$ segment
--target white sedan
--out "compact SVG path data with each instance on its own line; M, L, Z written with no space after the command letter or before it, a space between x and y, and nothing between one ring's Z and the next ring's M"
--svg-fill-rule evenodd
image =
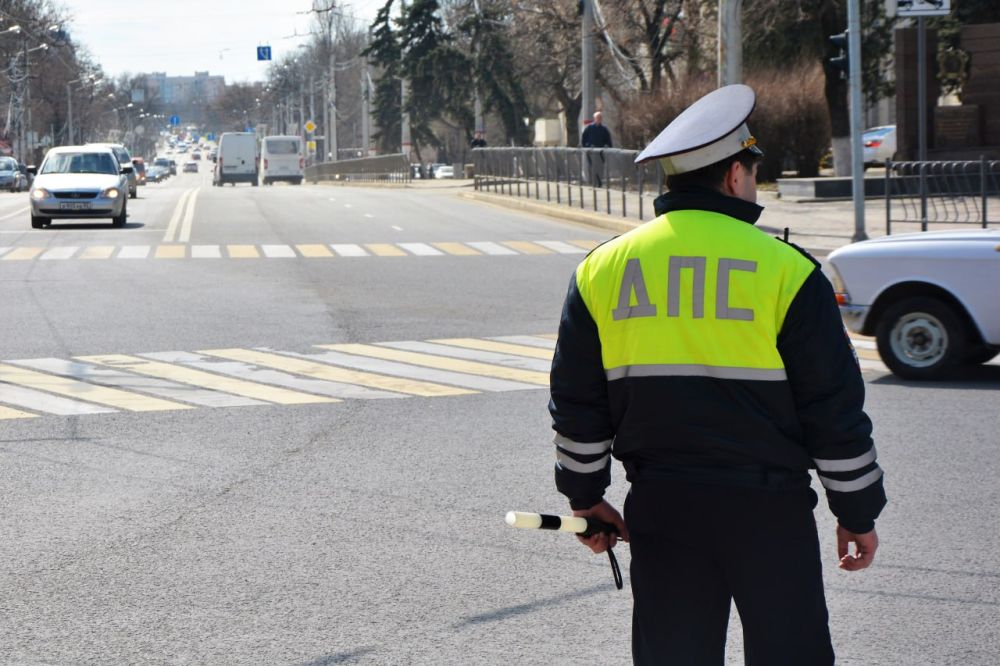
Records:
M1000 352L1000 229L969 231L932 232L895 235L845 246L831 253L828 259L842 315L848 328L857 333L874 336L881 359L895 375L910 379L932 379L955 365L985 363Z
M29 195L32 227L38 229L49 225L55 218L81 218L110 217L114 226L120 227L125 225L127 216L128 175L134 169L132 164L120 165L110 148L99 146L69 146L52 148L46 155L32 184Z

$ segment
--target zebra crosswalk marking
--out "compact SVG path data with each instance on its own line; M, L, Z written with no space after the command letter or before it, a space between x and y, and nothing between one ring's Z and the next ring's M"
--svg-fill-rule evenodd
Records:
M561 254L586 254L586 250L571 245L562 241L547 241L541 240L536 242L540 245Z
M0 420L15 419L35 418L39 415L11 408L0 406Z
M310 258L322 258L334 256L330 249L321 244L301 244L296 246L303 257Z
M144 358L171 363L176 363L218 374L227 375L256 383L269 384L304 392L344 399L398 399L410 397L410 394L392 392L356 385L297 375L273 369L257 367L253 364L211 357L201 354L185 352L157 352L140 354Z
M151 248L147 245L125 245L127 246L122 246L117 255L117 259L144 259L148 257Z
M520 253L529 255L552 254L553 250L531 242L525 241L504 241L503 245L507 246L512 249Z
M57 246L51 248L39 257L40 260L61 260L71 258L79 248L78 246Z
M529 371L478 362L447 358L371 345L348 343L346 344L316 345L316 347L345 353L365 356L454 372L500 378L529 384L548 385L549 377L547 373Z
M406 394L430 397L468 394L472 391L434 383L347 369L299 357L254 350L236 349L205 350L200 353L290 372L318 379L358 385Z
M297 256L294 250L290 246L281 244L261 245L261 249L265 257L270 258L294 258Z
M379 342L379 346L408 351L445 357L450 357L505 366L538 372L549 373L551 366L551 361L529 358L523 356L441 344L436 344L432 341L427 342L415 341Z
M90 246L85 248L79 256L80 259L109 259L113 254L115 250L115 246Z
M392 244L384 243L376 243L374 244L365 244L365 247L373 254L377 256L406 256L406 252Z
M450 255L463 256L479 255L483 253L465 244L454 242L436 242L431 245Z
M260 256L255 246L254 245L236 244L234 245L227 245L228 254L230 258L237 258L241 259L246 258L257 258Z
M116 408L137 412L178 410L191 409L188 405L111 388L96 385L59 376L42 373L12 365L0 364L0 381L16 385Z
M570 243L588 251L592 250L598 246L602 242L594 240L571 240Z
M360 246L356 244L331 244L331 247L339 257L366 257L371 255Z
M286 405L341 402L337 399L248 382L193 369L126 355L95 355L75 357L82 361L104 365L128 371L242 396L268 402Z
M402 242L397 245L409 253L418 256L441 256L443 252L425 243L415 242Z
M0 257L1 257L8 252L14 248L8 247L0 247Z
M500 256L507 255L507 256L519 254L512 249L503 246L498 243L489 241L482 242L469 242L466 244L488 255Z
M122 372L111 368L53 358L40 358L8 361L13 364L94 384L149 393L173 400L208 407L258 406L266 403L248 398L190 386L152 377Z
M436 343L471 349L487 351L524 356L551 361L553 356L552 352L542 348L490 340L467 338L455 338L453 339L437 339L429 341Z
M0 401L12 405L63 416L74 416L116 412L117 410L55 395L30 388L8 384L0 383Z
M18 247L0 257L0 261L19 261L35 259L45 248L37 247Z
M158 259L182 259L186 257L186 245L158 245L154 255Z
M221 248L217 245L193 245L191 248L191 258L221 258Z
M556 335L541 335L537 336L515 335L510 336L501 336L490 338L491 340L551 350L555 350Z

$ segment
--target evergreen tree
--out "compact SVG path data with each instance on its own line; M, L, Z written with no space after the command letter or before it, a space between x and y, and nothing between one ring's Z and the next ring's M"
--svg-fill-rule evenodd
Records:
M379 10L371 27L371 43L362 53L379 70L374 82L372 105L377 129L373 135L381 153L395 153L401 150L401 85L400 74L402 70L401 51L397 35L393 28L394 19L391 18L393 0L388 0Z

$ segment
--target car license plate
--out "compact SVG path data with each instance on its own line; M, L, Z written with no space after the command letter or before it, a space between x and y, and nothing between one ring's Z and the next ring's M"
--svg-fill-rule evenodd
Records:
M75 211L80 210L91 210L91 203L81 202L61 202L60 205L60 210L71 210Z

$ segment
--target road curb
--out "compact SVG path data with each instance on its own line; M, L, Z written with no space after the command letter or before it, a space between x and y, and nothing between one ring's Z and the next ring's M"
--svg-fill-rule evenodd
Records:
M459 197L500 206L507 208L539 214L624 233L640 226L642 222L616 219L602 214L591 213L566 207L560 207L498 195L474 191L457 193Z

